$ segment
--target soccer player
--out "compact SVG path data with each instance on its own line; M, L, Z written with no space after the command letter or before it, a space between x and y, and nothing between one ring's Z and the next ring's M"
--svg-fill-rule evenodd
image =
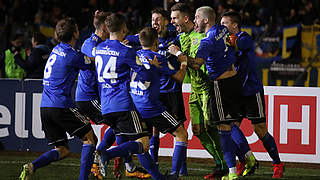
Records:
M177 58L169 53L168 54L168 49L169 45L175 43L176 39L177 33L176 31L168 30L170 20L170 16L169 12L161 8L156 8L151 11L152 17L151 26L157 31L158 35L159 42L158 53L164 56L168 59L169 66L179 71L180 67L180 63L178 63ZM179 122L183 122L186 120L184 104L182 93L182 86L181 82L176 81L171 75L161 74L160 77L160 100L166 108ZM150 152L152 157L156 164L158 164L158 154L160 141L159 136L159 132L155 127L153 130L153 135L150 139ZM141 45L139 39L139 34L135 35L126 37L130 44L141 49ZM186 162L184 162L180 170L179 175L182 176L187 176L187 171Z
M101 107L98 93L97 80L96 76L95 69L88 69L79 71L78 82L75 97L76 103L80 111L92 120L96 124L101 124L103 118L101 112ZM94 54L96 46L103 41L106 40L109 35L104 22L109 13L96 11L95 14L93 23L96 30L89 38L85 40L81 48L81 52L85 54L88 58L94 58ZM115 135L112 129L108 128L104 135L103 139L97 148L97 154L100 154L102 156L101 160L103 160L104 150L112 146L115 140ZM100 161L101 162L98 170L96 165L94 165L92 170L95 177L104 176L106 175L105 169L106 171L105 163ZM95 160L100 158L96 154ZM99 170L101 172L101 176L99 172Z
M138 158L145 169L147 169L154 179L170 179L172 176L165 176L160 173L157 168L148 152L149 146L149 138L150 132L148 132L146 124L143 121L139 113L135 110L135 106L129 93L129 89L130 73L131 69L135 72L148 74L148 70L140 65L139 59L136 59L136 51L132 48L120 42L126 37L127 29L124 16L117 14L112 14L106 18L105 23L110 34L110 38L98 45L95 52L96 54L95 59L98 82L100 90L101 108L104 119L104 123L110 126L114 131L116 135L122 136L130 140L106 151L106 161L107 161L115 157L126 157L132 154L138 154ZM152 77L149 76L145 76L147 81Z
M145 74L137 72L133 72L130 84L131 91L130 92L137 109L149 127L154 127L162 133L172 133L175 137L175 143L174 154L172 160L172 167L171 174L179 175L181 163L185 161L187 145L187 133L182 124L185 121L179 121L167 111L165 106L161 102L159 98L160 90L160 75L166 74L171 76L178 81L182 82L184 78L186 70L186 65L183 63L178 71L171 67L169 67L167 58L157 53L159 45L158 34L156 30L150 27L145 27L139 34L140 43L141 43L143 49L137 52L139 58L146 69L150 69L150 74L147 74L151 79L147 81L142 80L146 79ZM162 67L158 68L151 67L147 59L153 59L157 58Z
M224 26L215 23L215 12L211 7L205 6L197 9L195 16L195 30L201 33L206 31L206 37L201 40L199 48L195 58L189 57L189 55L186 59L186 55L179 51L179 47L173 45L169 47L170 52L177 55L180 61L187 59L188 66L194 69L200 69L203 64L205 64L208 71L210 80L213 87L210 99L210 109L212 117L218 128L220 137L221 147L224 153L224 157L229 168L229 172L228 176L224 176L224 178L233 179L238 179L236 171L236 162L235 149L236 149L231 136L231 123L240 119L240 111L239 98L241 97L242 85L234 65L236 61L236 55L234 49L225 44L229 34L228 29Z
M220 141L218 131L214 125L211 121L208 101L210 97L210 89L212 89L207 72L205 65L202 65L200 70L196 70L189 67L188 72L190 76L191 82L191 93L189 99L189 104L190 114L192 125L192 131L199 139L204 148L212 155L216 162L216 167L212 173L204 177L208 179L215 177L220 177L227 173L228 169L226 164L224 160L223 153L220 147ZM201 38L202 39L206 34L193 31L194 25L191 19L190 8L186 4L182 3L177 3L171 8L171 12L172 22L177 28L181 33L178 37L182 52L194 58L199 48Z
M162 103L170 113L174 116L177 121L182 122L186 120L185 112L184 103L182 92L182 83L176 80L170 75L160 72L160 93L159 98ZM151 23L152 27L157 31L159 42L159 47L158 53L166 57L167 58L167 62L170 68L174 68L176 70L180 70L180 63L178 63L177 58L169 53L168 50L169 45L176 41L176 31L169 31L168 27L170 20L170 13L162 8L157 8L152 11L152 19ZM159 132L155 130L151 139L150 140L150 151L153 158L158 163L158 159L159 143L160 143L159 136ZM178 176L186 176L187 172L186 161L182 163L180 171Z
M52 51L46 65L44 72L42 98L40 108L42 125L49 145L53 145L54 149L45 153L31 163L26 164L23 166L23 170L20 176L21 180L29 179L36 170L49 164L52 162L60 160L66 157L69 152L67 133L78 137L83 143L81 154L81 160L80 175L79 180L88 179L94 156L93 154L97 140L95 135L89 122L85 116L81 115L75 105L71 95L71 90L75 82L79 69L89 69L91 66L91 61L82 54L75 50L73 48L79 36L79 30L73 18L66 18L59 21L56 26L56 32L61 43L56 46Z
M251 121L254 130L257 135L262 142L265 148L269 154L273 161L273 170L274 172L272 178L283 178L283 165L281 162L275 141L273 137L268 133L266 125L265 105L264 96L263 86L260 79L258 78L256 70L256 64L254 52L254 42L252 38L248 33L241 31L241 17L239 13L233 11L229 11L222 14L221 24L227 26L230 32L234 34L236 37L235 45L238 50L238 70L237 70L244 82L243 85L243 94L242 107L244 107L245 113L244 115ZM245 162L240 162L240 167L245 167ZM237 124L239 126L241 122ZM252 164L248 165L252 167Z
M79 74L77 87L76 92L76 102L82 113L88 116L91 120L97 124L101 124L103 118L101 112L101 107L98 92L96 73L95 70L87 69L89 70L80 70ZM112 13L96 11L93 22L95 29L95 33L92 34L90 38L86 39L82 46L81 51L90 58L94 58L96 46L103 41L104 41L109 37L109 33L105 24L105 18ZM94 171L95 176L99 177L100 175L99 171L101 171L102 176L106 176L106 169L104 159L106 149L110 148L116 140L115 135L112 128L108 128L104 135L103 139L97 148L97 153L101 155L101 164L102 168L97 169L97 166L93 166L92 172ZM136 166L132 160L130 155L126 160L125 164L127 171L128 176L134 177L136 176L140 178L148 178L151 176L142 169ZM121 175L116 168L114 174L117 177ZM100 159L97 156L96 159Z

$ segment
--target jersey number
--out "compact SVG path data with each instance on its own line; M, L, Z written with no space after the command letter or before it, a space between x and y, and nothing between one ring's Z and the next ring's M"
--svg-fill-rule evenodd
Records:
M54 54L50 56L46 64L44 72L44 78L46 79L50 77L52 71L52 67L56 60L57 56L58 55Z
M101 56L96 56L95 61L95 62L97 69L98 81L102 83L106 81L103 79L110 79L111 84L112 83L116 83L116 78L118 78L118 73L116 73L116 65L117 57L111 56L108 61L108 62L105 67L101 67L103 66L103 61ZM102 72L102 77L101 74L101 70Z
M138 86L141 90L145 90L150 86L150 82L149 81L145 81L143 84L141 81L135 81L137 74L136 72L133 72L131 78L130 87L134 88L138 88Z

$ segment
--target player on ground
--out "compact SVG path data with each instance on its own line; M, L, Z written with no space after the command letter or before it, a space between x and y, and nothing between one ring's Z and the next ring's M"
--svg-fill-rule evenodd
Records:
M95 59L98 82L100 93L102 112L104 119L104 123L109 125L114 131L116 135L124 137L131 141L120 144L116 147L106 151L106 162L112 158L117 157L126 157L132 154L138 154L138 157L143 167L147 169L154 179L165 179L176 178L173 176L165 176L160 174L148 152L149 146L149 140L148 135L150 135L145 124L142 120L139 113L135 110L135 106L129 93L130 70L132 69L135 72L148 74L149 70L138 64L140 59L136 59L136 51L120 42L126 37L127 29L124 16L117 14L113 14L108 16L105 22L111 38L97 45ZM150 76L143 76L149 80Z
M236 171L236 164L235 147L232 141L231 132L231 123L237 121L241 118L240 113L239 98L241 97L242 85L239 77L236 72L234 64L236 60L236 55L234 49L228 46L226 43L229 33L227 28L221 25L215 24L215 12L211 7L205 6L197 9L195 16L195 30L201 33L206 31L206 37L201 40L199 48L195 58L187 57L188 67L189 67L199 70L204 63L209 73L209 77L213 86L210 99L210 107L211 114L219 130L220 140L226 162L229 168L229 175L222 178L224 179L238 179ZM181 52L177 46L170 46L169 48L170 52L179 56L179 60L183 61L186 56Z
M189 67L188 72L190 76L191 82L191 93L189 99L189 103L190 115L192 123L192 131L199 139L204 148L212 155L216 162L216 167L213 173L204 177L208 179L215 177L220 177L224 175L228 172L227 166L224 160L223 153L220 147L220 139L218 133L218 131L213 123L211 122L209 106L210 90L212 87L210 84L209 79L205 65L202 65L200 70L195 70ZM182 52L194 58L199 48L200 40L206 35L203 33L198 33L193 30L194 25L190 17L191 16L189 7L183 3L177 3L171 8L171 12L172 22L177 28L181 33L178 37Z
M244 107L245 115L252 122L253 128L255 132L263 143L265 148L273 160L273 170L274 172L272 178L283 178L283 165L281 162L275 141L273 137L268 133L266 125L265 104L263 87L260 79L258 78L256 70L256 62L254 58L254 42L252 38L248 33L241 31L241 17L238 12L230 11L222 14L221 24L227 26L230 32L234 34L236 37L235 45L238 50L238 72L244 81L243 88L243 94L242 107ZM240 162L240 167L244 167L246 162ZM252 166L252 163L247 165ZM244 171L243 174L244 176L246 171ZM238 122L238 126L240 125Z
M145 27L139 34L140 43L141 43L143 49L137 52L139 58L146 69L150 69L150 73L151 79L147 81L142 80L146 79L145 74L133 72L130 84L131 91L131 95L138 111L149 127L154 127L162 133L172 133L175 137L175 143L174 154L172 160L172 167L171 174L179 175L181 163L185 161L187 145L187 133L185 129L182 125L183 121L179 121L167 111L165 106L161 102L159 98L160 90L160 75L166 74L171 76L178 81L182 82L184 78L186 70L186 65L182 63L180 70L170 69L167 58L157 53L159 45L158 35L156 30L150 27ZM157 68L151 67L147 59L153 59L156 57L161 65L161 68Z
M21 180L29 179L32 174L38 169L47 165L54 161L60 160L66 157L69 152L68 141L66 133L77 136L83 143L81 154L81 160L80 175L79 180L88 179L94 156L93 154L97 140L95 135L89 122L85 116L81 115L75 105L71 95L71 90L75 82L79 69L88 69L92 66L90 60L82 54L74 50L73 48L79 36L79 32L75 21L71 18L67 18L59 21L56 26L56 32L61 43L56 46L52 51L46 65L44 73L42 98L40 107L42 124L49 145L53 145L54 149L45 153L31 163L26 164L23 166L23 170L20 176Z

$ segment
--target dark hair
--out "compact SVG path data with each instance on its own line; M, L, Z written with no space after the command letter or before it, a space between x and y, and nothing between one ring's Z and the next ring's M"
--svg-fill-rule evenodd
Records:
M45 44L47 39L44 35L39 32L33 32L32 37L33 37L35 42L37 42L37 44Z
M186 14L188 16L189 16L190 20L192 17L192 16L190 8L186 3L178 3L174 4L171 8L171 11L180 11L182 13Z
M10 38L12 42L13 41L18 40L18 39L23 40L24 36L24 35L20 33L17 33L15 34Z
M241 17L240 13L239 13L235 11L226 11L228 12L224 12L221 16L221 18L225 16L230 17L232 22L238 24L238 27L240 30L241 26Z
M143 47L151 47L156 39L158 38L158 36L157 32L154 28L150 27L145 27L145 28L141 30L139 34L139 38L140 42Z
M121 30L123 25L125 25L126 24L125 17L122 15L118 13L112 13L111 15L107 16L106 21L105 19L105 23L109 32L117 32Z
M102 24L104 24L107 17L107 16L111 15L111 12L105 12L101 11L103 12L98 12L94 17L93 23L95 28L95 29L99 29L100 28Z
M165 10L162 8L156 8L152 10L151 13L152 14L157 13L155 14L160 14L166 19L170 21L170 15L169 11Z
M56 30L55 30L59 41L66 43L70 42L72 39L74 32L76 32L77 28L75 20L72 18L64 18L58 22L56 26Z

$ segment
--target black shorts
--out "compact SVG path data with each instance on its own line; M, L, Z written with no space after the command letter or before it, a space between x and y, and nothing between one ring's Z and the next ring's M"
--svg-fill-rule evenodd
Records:
M242 110L242 115L250 120L251 120L252 124L264 123L266 122L265 107L265 103L264 92L263 90L253 95L247 96L242 96L241 106Z
M161 93L160 94L159 98L160 100L166 108L166 109L169 113L173 115L176 120L184 122L186 119L184 103L183 95L181 91L177 92Z
M179 125L183 123L183 121L179 121L174 118L169 112L165 111L158 116L151 118L146 118L144 119L147 124L147 125L150 130L151 127L151 130L153 126L162 133L164 134L167 133L173 133L179 126Z
M99 101L97 100L93 100L89 101L78 101L76 102L77 106L78 107L80 112L91 119L95 124L101 124L103 120L103 117L101 111L101 105Z
M86 116L84 116L79 112L77 108L64 108L44 107L40 107L41 115L41 120L43 129L48 140L49 145L59 146L63 146L67 145L67 136L66 132L71 136L77 136L81 140L92 128L90 123Z
M213 81L213 88L211 91L210 105L210 109L211 117L213 118L213 122L217 124L229 124L234 121L238 121L241 119L240 102L240 98L243 96L241 95L242 89L242 84L240 79L238 75L229 78L218 80Z
M103 115L104 121L104 123L108 125L113 129L115 134L127 137L130 140L135 140L142 137L151 135L151 131L149 131L147 126L145 122L142 119L140 114L136 111L123 111L121 112L116 112L105 114Z

